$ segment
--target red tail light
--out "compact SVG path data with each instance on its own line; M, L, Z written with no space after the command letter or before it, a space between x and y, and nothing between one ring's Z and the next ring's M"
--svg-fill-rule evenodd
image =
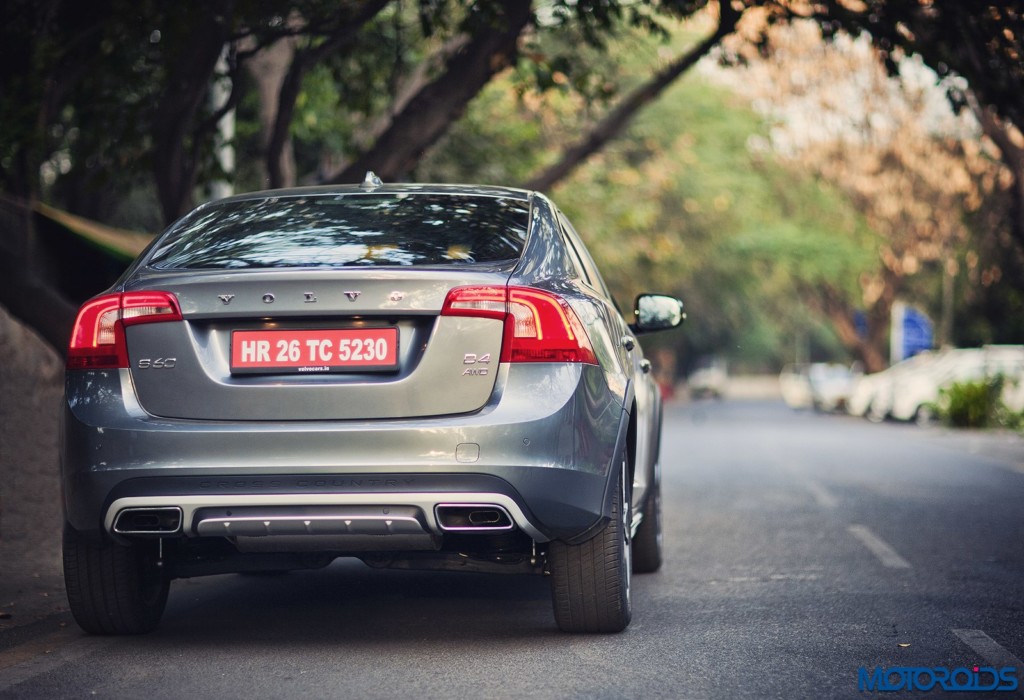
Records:
M566 362L598 364L592 346L580 321L567 302L551 292L527 287L461 287L450 291L441 310L443 316L466 316L494 318L506 321L500 358L502 362Z
M153 322L183 320L175 295L165 292L127 292L105 295L88 301L80 309L72 331L66 364L67 369L110 369L128 367L128 359L124 333L124 326Z

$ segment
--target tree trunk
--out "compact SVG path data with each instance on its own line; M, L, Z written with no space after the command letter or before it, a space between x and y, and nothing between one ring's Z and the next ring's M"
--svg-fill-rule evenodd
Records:
M274 188L295 185L295 164L291 153L290 128L297 100L305 76L311 68L331 54L345 51L353 42L361 29L387 6L390 0L369 0L348 21L340 22L338 28L327 38L314 46L296 51L294 40L287 42L291 47L291 61L287 68L274 78L277 89L276 102L272 108L272 120L266 126L266 163L270 187Z
M866 372L871 373L882 371L888 366L887 356L885 350L885 335L879 336L877 324L868 323L868 337L861 337L855 324L853 310L846 306L835 306L829 305L825 310L825 314L841 342L863 366Z
M176 60L169 61L170 68L163 94L153 117L153 168L157 191L165 222L169 224L194 207L193 190L196 184L198 143L205 136L197 131L197 114L207 95L210 81L224 46L230 37L224 18L218 17L220 3L215 3L191 24L195 28L188 37L173 37L179 42Z
M1024 250L1024 149L1016 143L1011 133L1012 127L1003 122L995 113L994 109L981 106L976 100L972 100L972 108L980 123L984 132L999 148L1002 160L1012 175L1010 187L1010 228L1012 236L1019 246Z
M531 0L510 0L503 5L504 15L501 23L490 31L480 29L464 47L453 55L438 78L425 86L407 102L370 149L362 154L339 172L327 179L333 183L360 182L367 170L372 170L385 180L400 179L413 169L427 149L437 141L464 112L468 104L499 71L513 64L518 58L518 37L532 19Z
M263 169L264 186L272 188L291 186L295 184L295 162L287 129L281 138L274 142L276 124L281 120L281 92L285 77L294 65L296 53L294 37L287 37L262 49L246 61L246 67L256 86L259 102L259 118L262 138L261 143L264 152Z
M524 184L525 189L546 191L568 176L589 157L600 150L610 141L619 136L640 110L661 95L664 90L694 65L725 37L733 31L741 15L728 1L719 2L720 12L719 24L714 33L689 51L680 56L645 83L634 90L613 109L580 141L566 149L556 163L530 179Z
M881 296L866 312L867 329L865 335L861 335L854 320L854 310L841 292L825 283L817 285L801 285L800 295L811 306L815 308L829 321L839 340L854 357L863 364L866 373L879 372L888 366L887 346L892 306L895 300L900 279L890 273L886 273L885 288Z

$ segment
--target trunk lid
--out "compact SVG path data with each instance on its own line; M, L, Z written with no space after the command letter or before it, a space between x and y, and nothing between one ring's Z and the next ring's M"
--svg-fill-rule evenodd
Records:
M238 421L389 419L450 415L477 411L487 403L494 389L504 325L499 319L439 316L448 291L457 285L505 285L509 276L509 266L478 266L457 269L295 270L153 272L135 277L125 291L148 289L174 293L184 316L181 322L147 323L125 329L131 376L142 408L152 415L178 419Z

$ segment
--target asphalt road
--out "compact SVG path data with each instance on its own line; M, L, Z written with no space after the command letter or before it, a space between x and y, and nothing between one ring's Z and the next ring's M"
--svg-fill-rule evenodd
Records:
M956 684L989 683L985 668L1013 668L1012 681L1024 685L1024 441L1014 436L961 433L794 412L775 402L699 402L668 408L663 446L667 557L663 571L634 579L634 622L623 635L575 636L558 633L551 617L548 581L537 578L369 570L357 562L341 561L322 571L267 577L226 576L175 582L162 627L145 637L111 639L85 636L65 614L0 634L0 697L249 698L289 697L387 698L852 698L906 694L859 691L860 669L928 668L914 683L923 684L946 668ZM938 686L913 697L979 697L978 693L946 693ZM990 693L989 697L1021 697L1019 691Z

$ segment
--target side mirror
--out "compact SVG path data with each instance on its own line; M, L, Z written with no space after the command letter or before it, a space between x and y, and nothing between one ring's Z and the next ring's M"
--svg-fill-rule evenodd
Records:
M648 294L642 294L636 298L635 309L636 322L632 327L635 332L648 332L669 329L679 326L686 317L683 302L674 297L664 295Z

